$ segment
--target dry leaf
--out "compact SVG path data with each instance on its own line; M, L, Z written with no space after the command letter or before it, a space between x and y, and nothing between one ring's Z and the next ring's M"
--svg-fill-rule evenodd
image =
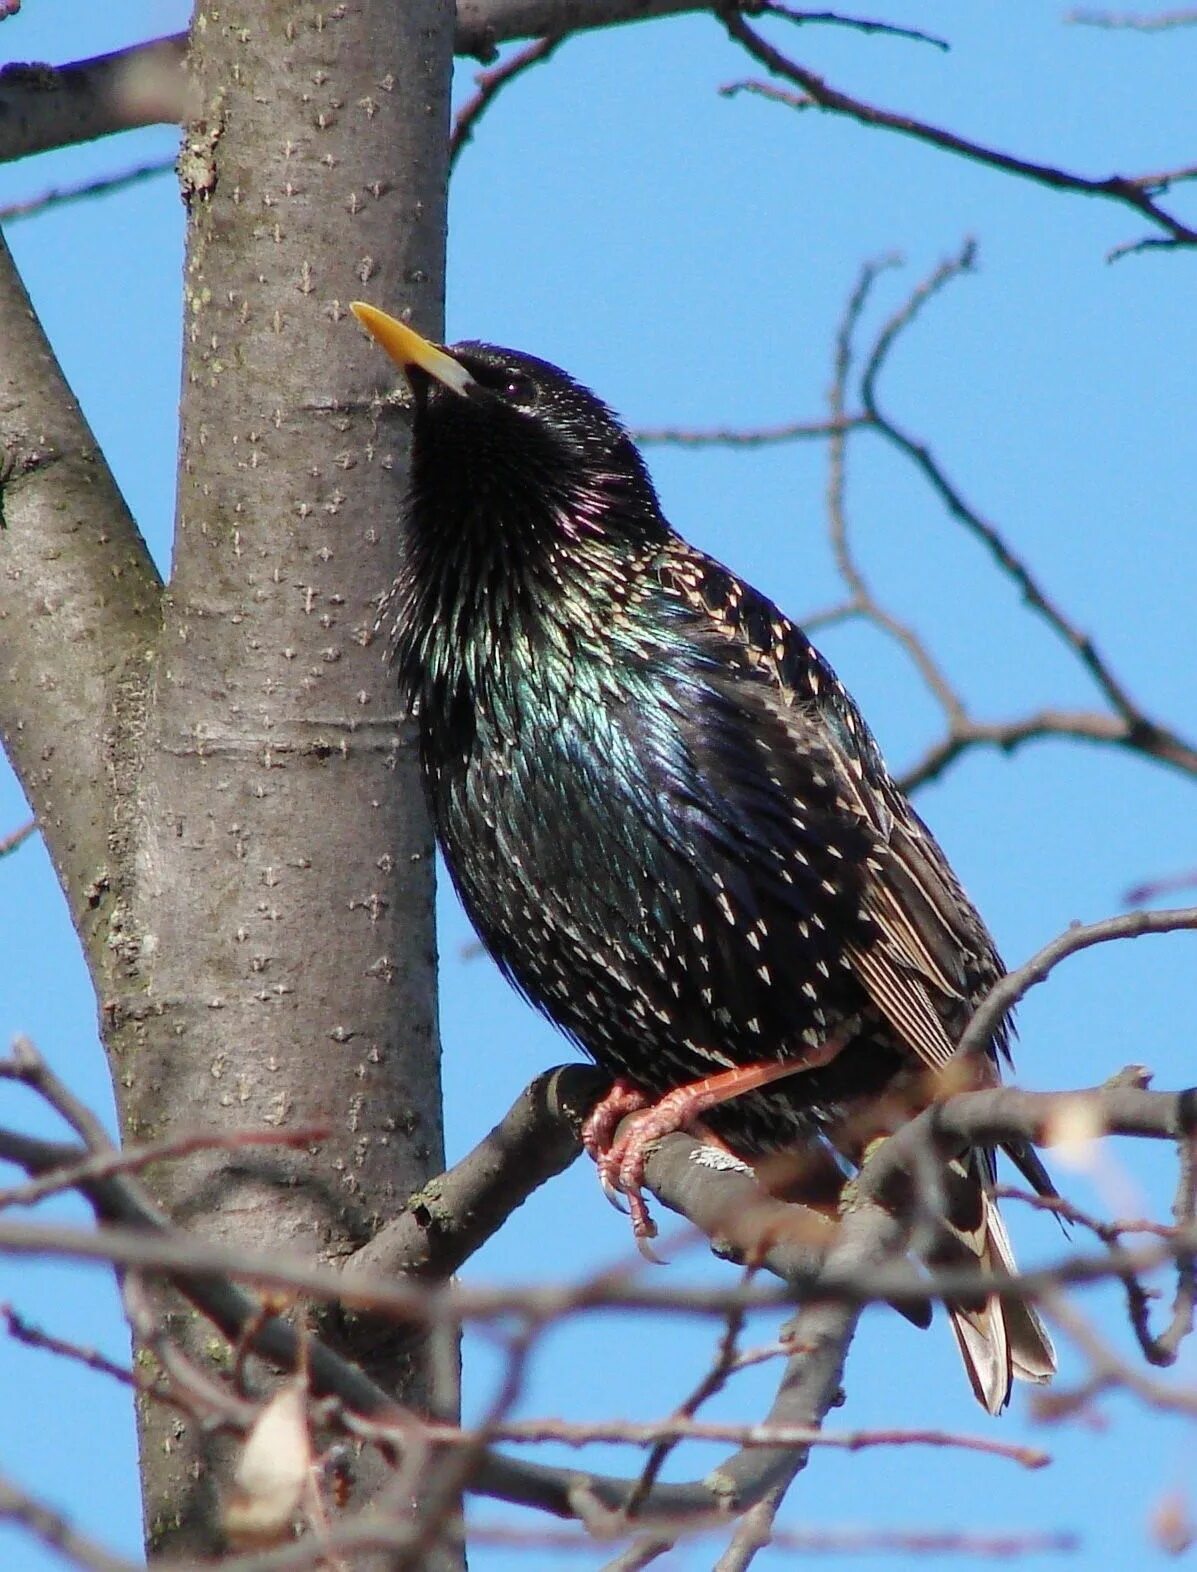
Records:
M261 1546L275 1544L288 1537L310 1479L313 1457L306 1413L306 1386L292 1381L281 1388L262 1410L247 1437L224 1514L224 1527L231 1544Z

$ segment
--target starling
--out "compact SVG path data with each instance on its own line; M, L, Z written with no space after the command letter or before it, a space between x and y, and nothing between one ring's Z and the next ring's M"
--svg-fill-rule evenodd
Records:
M641 1234L649 1230L639 1190L646 1144L690 1122L747 1160L805 1148L831 1153L847 1172L869 1144L949 1088L997 1085L1008 1025L966 1066L952 1056L972 1012L1004 971L994 944L931 834L894 782L855 704L817 649L769 600L679 537L665 520L641 454L610 409L561 370L529 355L472 341L442 349L373 307L354 304L358 319L407 374L415 403L404 565L383 606L402 696L417 718L423 776L438 839L454 885L483 943L512 984L617 1081L587 1133L605 1179L628 1195ZM976 1396L994 1413L1007 1403L1012 1375L1043 1382L1055 1368L1050 1340L1031 1307L985 1297L947 1307ZM1012 1270L1012 1250L992 1197L994 1153L978 1149L953 1164L943 1186L949 1233L965 1259ZM1053 1189L1033 1151L1010 1153L1040 1190ZM612 1139L622 1112L642 1112L630 1138Z

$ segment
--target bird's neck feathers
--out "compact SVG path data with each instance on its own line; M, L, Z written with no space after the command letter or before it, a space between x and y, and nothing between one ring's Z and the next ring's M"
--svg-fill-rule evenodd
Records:
M408 513L404 565L385 615L391 622L395 665L401 690L426 713L511 703L512 683L560 686L585 679L585 668L609 666L620 619L670 536L647 476L594 467L575 475L557 473L534 490L518 483L497 463L481 475L465 476L446 493L441 474L433 507L416 464Z

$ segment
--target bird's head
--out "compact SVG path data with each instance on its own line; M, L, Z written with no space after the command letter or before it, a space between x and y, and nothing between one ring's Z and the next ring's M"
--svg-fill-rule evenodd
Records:
M604 403L561 370L528 354L470 341L445 348L428 341L405 324L368 305L356 302L352 308L359 321L404 371L414 396L411 510L413 527L477 549L485 540L491 548L521 560L530 552L568 550L570 542L634 549L664 538L667 531L644 462L621 423Z

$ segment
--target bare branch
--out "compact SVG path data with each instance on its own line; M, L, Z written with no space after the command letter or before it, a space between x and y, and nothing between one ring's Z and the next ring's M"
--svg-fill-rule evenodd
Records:
M32 1348L72 1360L135 1390L146 1390L146 1383L140 1381L133 1372L102 1355L98 1350L81 1346L55 1336L27 1321L11 1304L0 1304L0 1317L4 1321L7 1334L16 1342Z
M737 1364L738 1341L744 1326L744 1311L736 1309L729 1312L712 1365L686 1399L674 1410L673 1423L691 1424L700 1406L721 1390ZM655 1438L637 1486L627 1506L628 1514L634 1514L656 1480L679 1436L670 1434ZM751 1265L746 1269L745 1282L750 1280L756 1268ZM745 1444L746 1437L736 1437L740 1444Z
M919 1144L932 1139L938 1150L1016 1138L1045 1139L1066 1108L1088 1099L1099 1127L1176 1139L1193 1099L1119 1084L1083 1094L1028 1094L1012 1089L955 1096L885 1142L862 1171L856 1201L821 1269L806 1269L804 1289L820 1296L802 1312L790 1334L794 1348L777 1402L753 1440L700 1484L656 1486L645 1504L646 1522L701 1522L713 1512L741 1511L779 1489L809 1449L768 1444L774 1434L798 1437L820 1422L838 1386L840 1367L858 1308L878 1298L921 1296L926 1284L907 1263L892 1258L905 1233L897 1218L868 1202L914 1162ZM228 1268L261 1282L284 1281L322 1297L363 1300L366 1283L347 1293L337 1274L303 1264L303 1282L271 1262L178 1235L138 1197L137 1185L125 1175L87 1181L86 1187L100 1213L123 1221L80 1250L78 1230L0 1230L0 1243L68 1249L74 1253L149 1264L163 1270L230 1336L248 1335L261 1354L293 1370L302 1353L295 1331L275 1316L264 1320L255 1300L213 1275ZM373 1308L420 1320L514 1313L539 1319L599 1304L717 1313L784 1301L785 1295L738 1290L722 1295L684 1290L665 1295L608 1275L563 1293L460 1290L404 1293L399 1284L372 1285ZM526 1464L489 1452L479 1458L471 1489L615 1528L637 1482ZM392 1449L427 1431L357 1370L312 1338L308 1350L313 1388L340 1396L344 1423L353 1434L352 1414L365 1416L365 1436L387 1437ZM1062 1281L1086 1281L1141 1270L1193 1247L1184 1229L1143 1251L1077 1258L1006 1281L967 1271L937 1273L933 1288L959 1294L982 1283L1003 1293L1039 1292ZM697 1142L674 1135L650 1158L648 1180L670 1200L671 1166L661 1155L684 1150L686 1164L719 1186L748 1176L693 1161ZM74 1160L77 1151L4 1134L0 1153L41 1173L53 1161Z
M190 118L195 108L184 68L185 35L175 35L132 46L112 53L58 67L39 64L12 64L0 71L0 162L87 141L122 130L157 124L180 124Z
M774 1542L775 1517L784 1497L784 1488L778 1486L743 1515L726 1550L715 1565L714 1572L744 1572L760 1551Z
M830 1253L818 1267L810 1263L792 1288L664 1288L609 1274L572 1285L486 1288L458 1286L435 1289L378 1279L347 1286L337 1273L287 1254L242 1250L161 1227L152 1231L113 1225L97 1233L65 1225L0 1222L0 1249L15 1254L95 1261L159 1272L187 1287L188 1296L223 1326L229 1312L210 1308L206 1284L217 1276L245 1279L262 1288L295 1291L324 1302L343 1302L412 1323L494 1322L512 1314L544 1320L578 1311L663 1312L676 1315L722 1317L732 1308L771 1309L815 1292L819 1300L858 1308L872 1303L921 1304L928 1294L953 1298L988 1290L1012 1298L1038 1294L1046 1284L1094 1283L1154 1269L1194 1250L1192 1229L1105 1255L1072 1255L1054 1265L1009 1275L989 1274L970 1267L945 1267L926 1277L903 1262L857 1274L833 1264ZM917 1170L916 1148L931 1135L936 1149L951 1153L975 1144L1002 1144L1023 1140L1050 1145L1060 1119L1080 1112L1093 1119L1095 1132L1174 1140L1192 1093L1153 1092L1123 1087L1064 1093L1032 1093L1009 1086L1000 1090L957 1094L887 1139L856 1181L860 1195L881 1194L912 1166ZM0 1155L15 1161L23 1151L46 1146L4 1130L0 1135ZM662 1150L689 1139L672 1135L661 1142ZM650 1160L649 1181L663 1191Z
M33 1205L47 1196L82 1187L90 1179L107 1177L120 1173L132 1174L157 1163L183 1157L199 1151L220 1150L226 1151L261 1146L311 1147L327 1135L327 1125L257 1130L183 1133L171 1140L120 1150L110 1149L99 1151L75 1164L21 1185L0 1190L0 1208Z
M144 1572L143 1565L112 1554L94 1540L78 1531L66 1516L23 1490L9 1479L0 1476L0 1520L19 1524L47 1548L67 1557L89 1572Z
M631 434L641 446L715 447L754 448L797 440L829 438L837 432L861 429L870 423L867 416L849 415L840 420L818 420L786 423L758 428L715 428L647 427L635 429Z
M516 39L569 34L618 24L713 10L712 3L697 4L690 0L458 0L457 13L456 53L475 56L485 62L493 61L497 44Z
M0 163L134 128L157 124L184 125L199 111L185 69L188 35L179 33L57 67L38 63L10 64L0 71ZM540 38L684 13L711 10L711 5L685 0L462 0L457 11L456 53L492 61L499 43L524 38Z
M1197 776L1197 747L1146 714L1119 681L1089 635L1083 633L1050 596L997 528L966 501L927 447L899 427L880 406L877 384L897 340L929 301L951 280L970 270L974 261L974 244L967 240L958 255L940 264L883 326L869 355L861 379L860 395L868 425L912 461L953 517L982 544L1025 601L1072 652L1114 710L1115 716L1044 711L1018 721L994 724L973 721L941 671L912 631L894 622L866 593L862 611L902 643L945 711L949 732L901 780L908 791L934 777L970 747L987 742L1007 750L1047 734L1113 743ZM858 606L861 600L860 587L844 574ZM837 525L832 511L833 544Z
M833 377L829 397L830 423L839 427L830 438L827 500L830 538L835 564L849 593L848 614L863 616L893 639L907 654L932 695L938 701L953 728L966 718L964 703L916 630L885 609L874 595L849 543L845 496L846 435L843 425L847 386L852 367L854 337L872 286L881 272L897 263L895 258L885 258L865 266L851 296L837 335ZM912 319L922 300L972 264L971 242L961 254L912 295L904 312L898 313L881 333L895 335ZM874 411L866 409L871 424L875 419Z
M984 1049L999 1024L1016 1003L1034 986L1044 980L1061 960L1093 945L1150 934L1197 929L1197 907L1172 910L1131 912L1086 925L1076 924L1046 945L1025 964L1009 973L998 982L974 1014L955 1051L963 1057Z
M472 138L480 120L503 88L537 64L549 60L564 40L565 35L558 33L537 40L512 54L500 64L478 73L474 79L479 91L460 107L455 117L450 139L450 171L455 168L461 153Z
M174 167L174 160L156 160L122 172L87 181L71 186L49 188L35 196L0 207L0 222L12 222L35 216L49 209L123 190L172 171Z
M795 1445L854 1451L883 1447L912 1446L975 1451L1013 1461L1028 1469L1040 1469L1052 1460L1042 1449L934 1429L900 1428L834 1432L801 1425L771 1423L747 1424L701 1422L688 1417L684 1411L695 1405L692 1398L668 1419L646 1422L621 1421L572 1423L559 1420L531 1420L492 1426L492 1439L529 1444L555 1442L577 1447L594 1444L617 1443L654 1447L687 1439L734 1443L743 1447ZM470 1432L461 1432L462 1443L470 1441ZM633 1500L627 1509L634 1514L637 1503Z
M900 428L879 405L878 381L898 340L927 304L949 281L972 269L974 244L967 240L959 252L935 268L883 325L866 357L861 379L862 411L846 412L856 330L867 291L882 263L869 265L853 293L838 331L830 413L827 420L792 422L757 428L646 428L636 433L639 442L692 447L715 446L750 448L794 440L829 440L828 520L831 548L848 593L842 601L809 614L802 619L808 632L858 617L871 622L900 645L945 713L946 731L900 777L899 784L910 793L943 773L965 753L982 746L1012 752L1033 741L1062 738L1116 746L1197 778L1197 745L1145 713L1125 689L1095 645L1050 596L999 531L961 495L929 448ZM1116 713L1046 708L1006 721L977 721L918 631L889 612L870 587L849 543L843 492L847 438L854 432L872 430L912 461L946 508L986 549L1023 598L1076 657Z
M776 1552L802 1556L845 1554L874 1557L885 1554L904 1554L918 1557L934 1555L1007 1559L1039 1553L1075 1553L1082 1546L1077 1534L1062 1532L962 1532L954 1530L895 1530L854 1528L839 1530L774 1530L769 1543ZM526 1530L501 1524L483 1522L471 1525L471 1539L474 1543L543 1551L593 1551L593 1540L584 1540L570 1530ZM601 1572L637 1572L674 1545L675 1540L647 1539L602 1567ZM703 1524L690 1521L683 1525L688 1541L727 1533L726 1521L713 1521ZM252 1572L234 1565L227 1572Z
M1089 1366L1089 1375L1081 1386L1070 1391L1062 1389L1034 1393L1033 1402L1037 1415L1046 1420L1055 1420L1075 1412L1101 1392L1113 1387L1122 1387L1154 1409L1197 1417L1197 1391L1181 1389L1163 1382L1123 1360L1098 1334L1086 1317L1059 1292L1048 1290L1041 1295L1041 1303L1054 1322L1064 1331L1084 1356Z
M116 957L106 943L107 895L116 878L111 859L123 805L112 783L120 724L139 708L150 673L146 656L158 626L161 584L146 547L44 336L10 256L0 239L0 515L5 525L0 538L0 736L39 822L101 990ZM136 787L134 759L126 754L120 774L124 794ZM38 725L27 726L29 694L39 693Z
M1127 905L1141 905L1158 898L1162 895L1192 888L1197 886L1197 867L1177 874L1169 875L1135 885L1126 891L1122 898Z
M1140 15L1102 10L1079 9L1065 15L1065 22L1099 28L1129 30L1147 33L1164 31L1197 25L1197 10L1189 8L1158 13L1154 15Z
M940 266L925 285L916 290L904 311L897 313L879 337L862 378L861 398L874 426L915 464L954 518L984 545L1004 574L1012 580L1026 602L1074 652L1117 713L1129 724L1136 722L1141 713L1097 651L1091 638L1076 628L1040 586L1025 563L1019 559L996 528L972 509L932 456L928 448L900 429L879 407L877 383L898 333L947 280L971 266L972 247L969 242L960 257Z
M462 1160L408 1199L401 1215L381 1229L377 1235L345 1262L344 1271L350 1279L365 1273L410 1276L430 1281L448 1279L539 1186L572 1164L580 1150L579 1129L591 1106L609 1085L609 1077L588 1066L574 1063L545 1072L525 1089L498 1125Z
M31 819L13 831L0 838L0 858L9 855L20 847L26 840L30 838L37 828L37 819Z
M745 6L740 9L753 14L759 12L784 18L798 25L814 24L836 26L866 34L887 36L927 44L944 52L950 51L950 45L945 39L918 29L901 26L887 22L850 16L830 11L810 11L796 9L772 0L763 0L759 6Z
M962 754L977 746L992 746L1009 753L1032 741L1056 738L1111 744L1136 754L1156 759L1188 775L1197 775L1197 749L1172 733L1153 728L1142 737L1133 726L1108 713L1046 709L1010 722L982 722L968 719L930 748L899 777L899 783L907 793L944 773Z
M745 90L800 110L812 107L843 115L863 125L891 130L986 166L999 169L1053 189L1104 198L1132 208L1165 232L1160 243L1176 247L1197 245L1197 232L1161 208L1154 198L1162 185L1191 175L1189 170L1138 177L1113 175L1095 180L1052 166L1021 159L908 116L868 104L837 89L772 46L744 21L739 11L729 8L720 14L729 35L770 72L795 84L801 91L798 95L760 83L737 83L722 89L726 96Z
M391 1443L411 1435L413 1420L364 1374L312 1338L302 1346L293 1328L275 1316L263 1319L256 1301L218 1276L227 1268L236 1272L249 1265L251 1254L191 1238L171 1228L128 1177L87 1180L84 1188L101 1216L122 1219L93 1237L79 1230L26 1228L0 1224L0 1246L58 1250L165 1271L182 1291L232 1339L248 1333L257 1352L291 1370L306 1356L314 1390L336 1393L351 1411L390 1427ZM778 1399L765 1423L817 1427L838 1387L839 1371L860 1305L843 1304L808 1308L799 1316L793 1336L800 1353L791 1357ZM639 1482L521 1463L490 1453L479 1461L471 1489L569 1516L584 1516L592 1509L617 1514ZM781 1467L805 1458L807 1447L744 1447L701 1484L656 1486L644 1506L644 1515L736 1510L767 1489ZM847 1225L831 1254L849 1266L858 1259L864 1270L875 1250L885 1254L897 1223L863 1206L856 1221ZM71 1149L0 1131L0 1156L38 1172L77 1155ZM361 1302L365 1293L337 1294L338 1274L305 1264L301 1271L248 1273L260 1281L298 1288L301 1275L318 1297ZM561 1312L554 1295L535 1290L520 1296L518 1313L542 1321ZM406 1319L405 1294L388 1305L375 1284L369 1296L371 1309L391 1309ZM428 1299L415 1284L411 1308ZM606 1276L604 1294L615 1286Z
M0 1062L0 1078L25 1086L41 1097L83 1141L90 1154L114 1154L116 1148L102 1122L54 1071L32 1042L26 1036L18 1035L13 1041L9 1058Z

